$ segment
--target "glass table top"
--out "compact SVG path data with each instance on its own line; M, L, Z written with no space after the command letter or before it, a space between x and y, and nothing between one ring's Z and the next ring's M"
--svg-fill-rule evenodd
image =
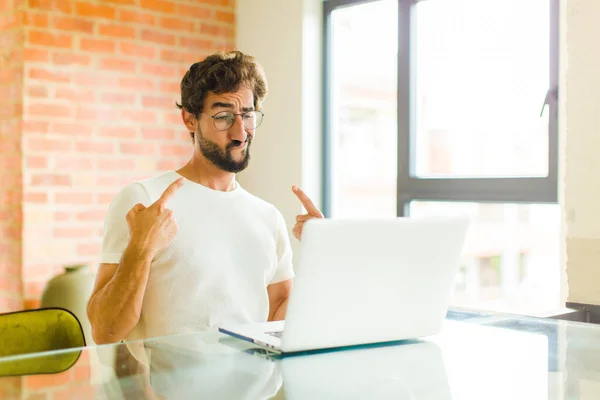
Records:
M9 399L247 399L557 399L600 399L600 325L463 310L450 310L441 334L416 341L407 341L394 344L315 352L311 354L281 357L264 351L251 344L211 331L173 336L0 359L0 370L19 370L17 376L0 376L0 399ZM66 365L61 372L52 371L52 365ZM29 374L26 367L38 372Z

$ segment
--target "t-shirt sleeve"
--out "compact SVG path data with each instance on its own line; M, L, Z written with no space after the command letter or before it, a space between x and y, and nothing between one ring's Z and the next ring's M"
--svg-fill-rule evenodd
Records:
M292 263L292 251L289 236L284 218L278 210L276 210L277 217L276 236L277 266L274 274L269 284L273 284L291 279L295 276Z
M132 183L118 193L110 205L104 222L102 247L100 263L118 264L124 251L128 245L130 233L126 219L126 215L134 205L140 203L146 206L150 206L150 199L148 193L140 183Z

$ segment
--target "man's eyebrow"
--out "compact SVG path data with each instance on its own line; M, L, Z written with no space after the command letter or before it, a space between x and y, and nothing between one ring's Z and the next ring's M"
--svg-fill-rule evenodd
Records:
M211 109L220 108L233 108L233 104L229 103L220 102L216 102L211 105Z
M220 102L216 102L211 105L211 109L220 108L234 108L234 105L231 103ZM243 112L254 111L254 107L243 107L242 110Z

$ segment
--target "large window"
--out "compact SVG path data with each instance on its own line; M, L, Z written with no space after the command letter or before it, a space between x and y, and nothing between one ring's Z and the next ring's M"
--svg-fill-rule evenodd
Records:
M354 217L468 215L471 225L455 290L454 305L517 312L532 312L560 306L560 211L557 202L557 141L558 0L325 0L325 68L324 213L331 218Z

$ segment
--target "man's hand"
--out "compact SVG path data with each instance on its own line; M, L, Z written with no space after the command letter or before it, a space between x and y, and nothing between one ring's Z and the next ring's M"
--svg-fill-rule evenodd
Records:
M160 251L166 248L173 240L178 230L178 226L173 216L172 210L167 208L167 202L177 191L184 184L184 178L180 178L175 181L166 189L158 200L148 207L141 204L137 204L127 213L126 218L129 228L131 236L130 244L138 250L141 257L148 257L151 259Z
M293 228L292 231L295 237L299 240L301 239L302 231L305 222L309 220L314 218L318 218L322 219L324 217L320 210L316 207L309 197L297 186L293 186L292 190L296 195L306 210L308 214L301 214L296 217L296 223Z

